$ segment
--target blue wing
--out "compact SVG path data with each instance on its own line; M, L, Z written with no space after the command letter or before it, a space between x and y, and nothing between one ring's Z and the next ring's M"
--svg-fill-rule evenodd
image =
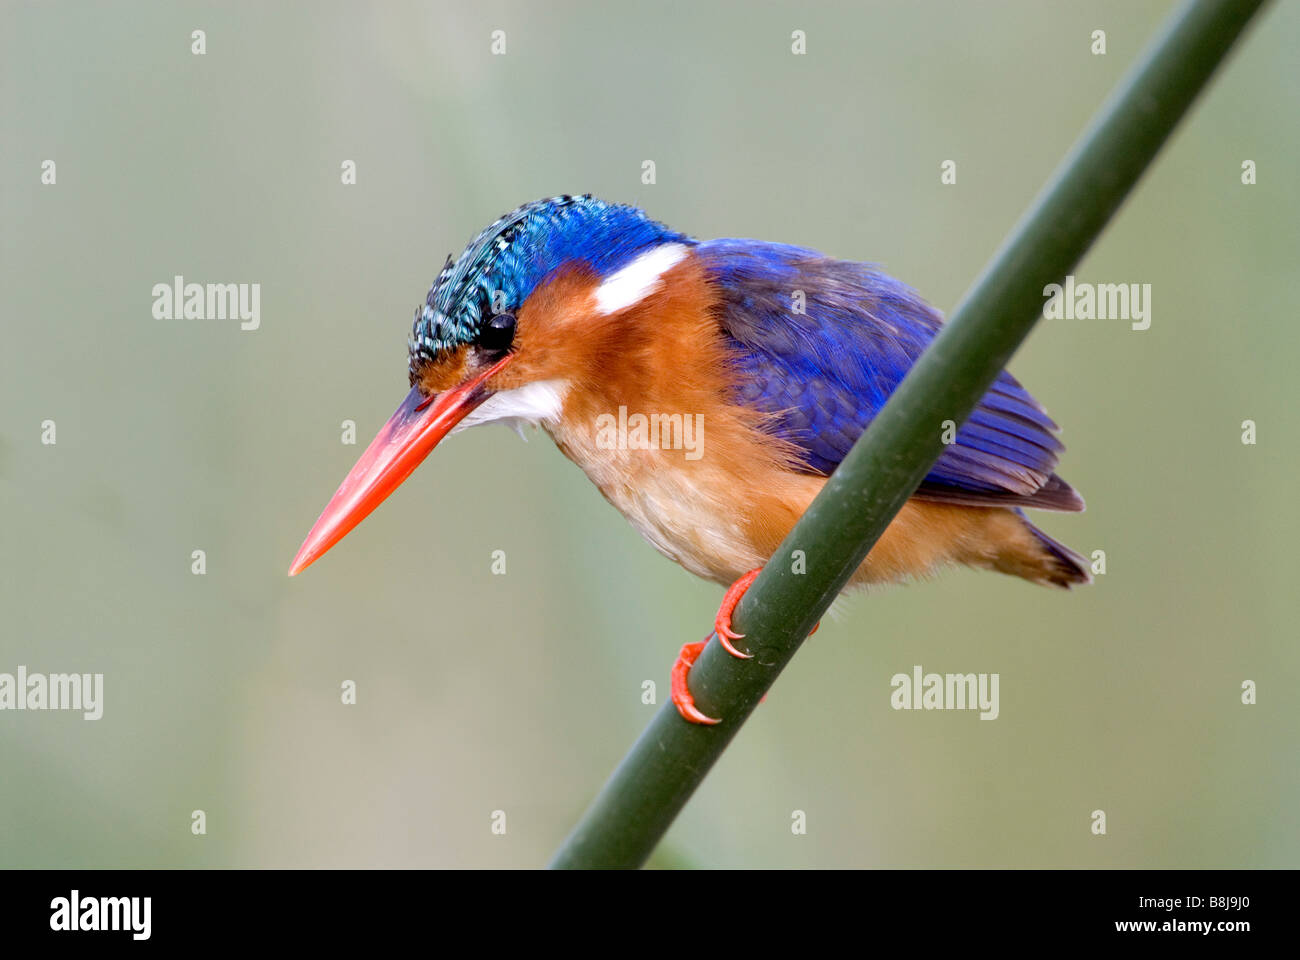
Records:
M802 247L729 239L704 242L694 248L719 296L718 321L735 346L739 399L773 416L773 431L802 452L808 472L828 475L837 466L936 333L942 318L911 289L867 264L835 260ZM1082 510L1083 499L1053 472L1063 446L1056 436L1057 425L1013 377L1003 371L916 493L924 498L976 505L1024 505L1057 510ZM802 314L794 307L799 290L803 294Z

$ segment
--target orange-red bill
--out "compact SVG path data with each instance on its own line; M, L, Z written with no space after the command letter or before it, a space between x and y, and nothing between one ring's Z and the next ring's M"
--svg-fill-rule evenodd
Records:
M449 390L428 399L414 388L370 444L334 494L301 546L288 571L292 577L318 559L364 519L412 473L454 426L486 398L481 385L509 361L509 354L482 373Z

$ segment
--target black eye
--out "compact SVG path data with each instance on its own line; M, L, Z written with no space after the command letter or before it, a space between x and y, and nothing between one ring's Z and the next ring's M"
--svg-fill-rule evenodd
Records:
M515 335L516 319L512 314L502 313L491 318L481 332L476 342L482 350L492 353L503 353L511 347Z

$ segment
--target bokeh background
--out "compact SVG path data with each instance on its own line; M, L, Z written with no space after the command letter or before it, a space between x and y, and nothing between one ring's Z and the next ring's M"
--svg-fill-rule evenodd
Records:
M284 569L337 483L405 393L409 318L445 258L502 211L539 196L578 191L632 203L696 237L755 236L879 263L950 311L1172 3L538 4L46 4L1 5L0 670L104 672L105 716L0 712L0 865L12 867L536 866L544 863L656 708L641 703L641 682L655 679L662 699L678 645L703 636L721 595L652 551L541 433L527 444L500 427L459 434L326 560L292 581ZM1299 326L1295 321L1300 4L1268 10L1076 274L1081 281L1152 283L1152 328L1102 320L1043 322L1011 367L1065 427L1063 473L1089 500L1084 516L1037 515L1044 528L1081 551L1106 550L1108 573L1068 595L975 571L853 599L806 646L674 826L655 863L705 866L1294 867L1300 864L1296 622ZM1001 673L1001 718L890 710L889 677L912 669ZM242 333L236 321L155 321L150 288L178 274L197 282L260 282L262 328ZM1242 680L1259 683L1258 705L1240 704ZM358 446L340 443L342 420L358 423ZM1092 810L1106 810L1108 835L1090 834ZM958 162L957 185L939 184L944 159ZM1240 184L1242 160L1257 162L1258 185ZM192 810L207 812L207 836L190 834ZM506 550L507 575L490 574L491 551ZM791 835L792 810L807 811L808 834ZM57 445L41 445L42 420L57 421ZM1107 31L1107 55L1090 53L1092 30ZM57 161L57 186L39 183L45 159ZM791 55L792 30L807 32L807 55ZM1258 444L1241 444L1242 420L1258 423ZM358 704L340 704L342 681L357 682ZM207 54L191 55L192 30L206 30ZM206 550L207 575L191 574L192 550ZM506 31L506 55L490 54L491 31ZM356 161L357 185L340 184L342 161ZM492 811L507 811L507 835L490 832ZM657 183L641 184L643 160L656 161Z

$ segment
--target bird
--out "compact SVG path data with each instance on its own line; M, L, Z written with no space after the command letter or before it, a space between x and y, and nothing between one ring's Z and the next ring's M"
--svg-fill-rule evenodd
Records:
M317 560L390 495L449 433L489 423L540 427L651 545L694 575L729 586L705 640L684 644L671 670L671 699L684 721L717 724L696 706L688 684L690 668L713 635L734 656L746 658L730 618L743 593L941 327L942 316L909 286L872 264L838 259L804 247L749 239L699 240L652 219L640 208L583 195L556 195L520 206L483 229L456 260L449 256L415 315L408 343L408 394L333 495L292 562L291 577ZM851 578L849 588L923 580L952 564L987 569L1059 589L1092 582L1088 561L1032 524L1023 510L1082 511L1084 499L1054 471L1064 447L1056 424L1016 379L1003 370Z

